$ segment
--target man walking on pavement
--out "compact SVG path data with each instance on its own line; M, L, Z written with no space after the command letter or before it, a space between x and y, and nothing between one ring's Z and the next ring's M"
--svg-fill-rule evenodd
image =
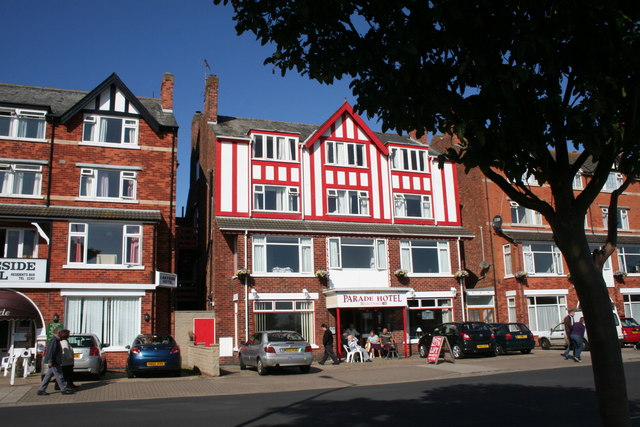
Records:
M51 378L55 376L57 383L63 394L72 394L74 391L68 388L62 373L62 348L60 342L60 336L61 328L54 328L53 335L47 346L43 361L47 369L37 393L39 395L49 395L46 390Z
M562 355L565 359L569 359L569 355L571 348L571 342L570 337L573 326L575 322L574 317L575 309L569 309L568 314L563 321L565 333L565 337L566 350Z
M319 363L320 365L324 365L329 356L332 360L334 365L338 365L340 363L337 358L333 350L333 335L326 324L323 323L321 326L324 332L322 341L325 348L324 355L322 359Z

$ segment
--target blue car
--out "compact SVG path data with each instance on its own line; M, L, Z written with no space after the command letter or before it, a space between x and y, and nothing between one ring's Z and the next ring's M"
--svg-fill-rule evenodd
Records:
M181 372L181 358L180 349L171 335L157 334L143 334L137 336L131 346L127 346L128 350L127 369L127 377L132 378L137 374L151 372L165 372L172 373L176 376L180 376Z
M523 354L529 354L535 346L535 342L533 334L525 324L513 322L514 323L491 323L489 327L494 331L496 344L496 355L505 354L509 351L519 351Z

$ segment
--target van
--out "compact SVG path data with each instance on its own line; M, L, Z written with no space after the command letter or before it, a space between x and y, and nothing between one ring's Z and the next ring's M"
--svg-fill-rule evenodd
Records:
M554 327L547 331L543 331L538 334L539 343L542 349L547 350L553 346L566 347L564 324L561 322ZM624 347L624 337L619 316L614 308L612 311L614 318L618 340L620 347ZM589 350L588 328L588 324L585 334L585 350ZM575 321L579 321L583 314L579 307L574 316Z
M611 313L613 313L615 325L618 341L620 347L624 347L624 337L621 324L620 317L614 307ZM584 317L582 312L579 306L574 316L575 321L579 321L580 317ZM585 335L585 339L587 342L589 341L588 336L588 326Z

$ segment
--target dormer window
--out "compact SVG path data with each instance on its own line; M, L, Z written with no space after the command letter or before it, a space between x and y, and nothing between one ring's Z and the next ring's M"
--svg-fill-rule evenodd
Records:
M18 109L3 109L0 109L0 137L4 137L22 139L43 140L45 137L45 117L46 113L42 111L38 111Z
M365 156L365 148L364 144L327 141L326 143L326 163L331 165L364 167L366 165Z
M391 151L392 168L395 170L399 170L421 172L428 172L427 159L427 154L425 150L421 150L405 148L398 148L394 147Z
M253 158L258 159L286 161L297 161L297 138L273 135L262 135L258 134L254 135L253 148Z
M94 115L84 115L83 138L83 142L103 143L108 144L137 145L138 141L138 136L139 120L126 117L110 117Z

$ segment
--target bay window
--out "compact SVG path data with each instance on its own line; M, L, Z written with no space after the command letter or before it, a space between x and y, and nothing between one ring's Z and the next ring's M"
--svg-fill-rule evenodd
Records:
M355 269L386 269L387 264L386 259L386 243L384 239L370 239L337 237L335 238L329 238L329 262L330 268Z
M623 182L623 178L622 174L615 172L610 172L602 190L608 192L616 190L621 186Z
M352 166L363 167L366 165L365 156L365 144L328 141L325 142L326 148L326 163L328 164L342 166Z
M619 208L616 211L616 221L618 230L629 230L628 209ZM603 224L606 228L607 226L608 217L609 209L607 208L601 208L602 212Z
M307 238L272 236L253 236L253 271L256 273L274 273L278 274L299 273L306 273L311 274L313 271L313 257L312 238Z
M525 271L531 274L543 274L559 275L563 274L562 256L560 250L554 244L546 243L529 243L522 246L524 259Z
M425 274L434 275L451 274L449 246L448 242L444 241L408 240L400 240L401 267L414 274Z
M623 294L624 300L624 309L625 317L629 317L636 318L640 317L640 294Z
M141 255L142 225L127 225L103 223L70 223L69 232L68 263L76 265L82 264L97 265L141 265Z
M141 301L140 297L90 297L70 296L66 298L65 311L65 326L74 332L82 334L89 333L97 335L101 342L113 347L124 347L131 344L136 336L140 333L140 311Z
M94 115L85 115L83 125L83 142L106 143L110 144L137 145L138 141L138 131L139 123L138 119L127 117L110 117Z
M334 214L357 215L369 215L369 197L368 192L356 190L344 190L328 189L328 213Z
M532 296L528 298L528 304L529 326L532 331L547 331L561 322L567 310L566 297L558 295L549 295L547 296Z
M19 109L12 109L2 108L0 111L0 137L4 137L24 139L45 140L45 125L46 127L45 117L46 113L42 111L35 111Z
M0 239L1 249L0 258L33 258L37 256L37 251L38 233L34 229L2 228L0 228Z
M258 135L254 135L253 144L253 158L260 159L286 161L297 161L297 138L281 136L256 134Z
M39 196L41 192L42 170L42 166L38 165L18 163L14 164L4 163L0 163L0 195L7 196Z
M617 246L619 268L623 271L627 273L640 273L640 247L628 246Z
M106 199L135 200L136 196L137 178L137 173L133 171L110 169L98 169L82 168L80 179L80 197Z
M266 211L289 212L298 212L299 208L299 194L298 187L275 186L263 185L254 185L254 210Z
M427 195L407 194L394 194L395 217L408 217L429 218L433 217L432 212L431 197Z
M314 301L286 300L264 301L254 301L255 331L274 330L291 330L299 332L309 344L315 344L314 305Z

